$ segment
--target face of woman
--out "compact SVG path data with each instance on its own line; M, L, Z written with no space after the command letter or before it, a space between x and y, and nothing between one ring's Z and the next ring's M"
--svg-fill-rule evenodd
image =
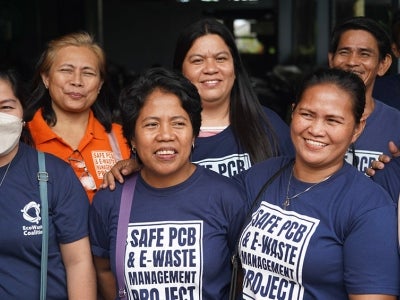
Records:
M89 110L92 105L95 101L102 85L102 81L100 77L100 71L98 65L99 61L95 53L90 49L86 47L67 46L58 50L48 74L42 74L42 79L46 87L48 87L52 102L52 106L56 113L60 111L79 113Z
M16 154L18 150L18 143L23 125L22 121L23 113L23 109L19 99L15 96L11 86L10 82L0 79L0 113L5 114L0 117L0 138L1 142L0 147L0 166L4 166L5 164L9 163ZM7 116L12 115L13 117Z
M15 96L11 86L9 82L4 80L0 79L0 112L2 113L6 113L17 117L21 119L22 119L23 115L23 109L19 99Z
M146 101L139 114L135 127L135 136L132 141L132 146L136 148L137 154L140 158L143 164L141 175L147 183L155 187L166 187L176 185L186 180L193 172L195 168L190 162L191 147L194 141L193 130L189 116L185 110L181 107L181 102L177 96L171 93L155 90L147 97Z
M233 58L228 47L224 41L219 35L213 34L207 34L197 39L187 53L182 66L182 74L186 77L196 86L201 97L203 106L207 106L207 104L224 103L230 101L230 95L235 79L235 75Z
M292 114L291 131L291 137L296 150L296 165L314 169L322 169L334 171L338 170L342 166L344 156L350 144L355 141L361 133L364 126L364 120L357 126L352 110L352 105L351 96L345 91L332 84L321 84L310 87L306 90Z

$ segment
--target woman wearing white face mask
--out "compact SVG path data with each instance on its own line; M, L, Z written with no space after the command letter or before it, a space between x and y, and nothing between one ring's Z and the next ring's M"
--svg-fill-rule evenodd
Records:
M42 224L41 201L37 177L38 167L37 150L20 141L30 142L30 136L24 125L23 114L24 95L15 73L0 70L0 201L0 227L5 229L0 236L0 299L39 299L41 280ZM45 154L46 171L50 174L47 186L49 210L48 221L49 232L48 239L47 299L96 299L96 284L89 244L87 224L88 204L86 193L70 166L54 156Z
M18 117L10 114L0 112L0 135L2 138L2 142L0 145L0 155L6 155L10 153L16 146L20 138L24 122Z

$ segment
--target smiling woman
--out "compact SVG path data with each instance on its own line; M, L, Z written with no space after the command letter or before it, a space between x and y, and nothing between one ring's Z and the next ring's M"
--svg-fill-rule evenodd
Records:
M126 212L129 217L128 228L120 228L119 220L123 218L123 212L120 212L122 190L122 186L118 184L114 193L108 189L100 190L95 196L90 212L91 243L101 291L105 299L115 299L117 291L114 279L117 273L118 285L126 283L125 289L129 299L145 299L141 295L153 295L158 299L177 299L179 293L184 298L210 300L227 300L231 275L230 258L245 215L245 206L242 191L233 181L201 166L197 166L190 161L193 143L200 130L201 118L201 100L196 88L191 82L180 74L160 68L149 70L122 91L120 98L124 135L135 150L137 157L142 163L133 195L129 194L128 201L133 203L131 211ZM122 244L127 246L120 253L116 245L117 237L124 230L128 230L128 234L123 236ZM120 264L115 258L119 256L129 258L129 263L125 263L120 275L116 266ZM124 188L132 183L129 178Z
M215 19L202 19L184 28L178 38L176 45L173 62L173 67L176 71L180 72L196 86L202 102L202 122L199 134L194 143L192 155L192 161L227 177L231 177L250 168L253 164L278 155L293 156L293 146L291 142L287 125L276 113L260 104L241 59L235 40L227 27ZM123 183L123 175L127 175L137 168L138 160L129 159L118 163L104 176L103 188L108 186L113 190L115 179Z
M33 90L27 104L27 120L36 148L43 151L51 153L70 163L86 190L90 201L102 180L104 174L119 160L130 156L130 151L122 135L121 126L112 122L112 114L108 97L106 91L105 56L102 50L88 33L80 32L63 36L50 42L40 58L33 82ZM69 159L79 153L79 165L76 159Z
M244 228L239 243L239 250L244 272L243 293L252 299L265 299L272 295L280 295L282 299L307 299L394 300L400 292L399 282L400 272L397 237L397 219L395 205L384 190L343 159L348 147L362 132L366 121L362 119L365 103L365 85L357 75L337 69L324 69L315 72L305 79L292 112L291 135L296 151L294 162L286 157L272 158L254 166L244 173L240 174L238 179L245 186L248 199L254 206L254 211ZM270 178L275 178L266 189L264 183Z
M182 107L179 99L176 95L157 89L147 97L136 122L135 134L132 138L132 146L143 164L142 175L145 181L155 187L165 187L177 184L187 179L194 172L195 166L187 159L190 157L191 147L194 142L194 136L192 127L189 116Z

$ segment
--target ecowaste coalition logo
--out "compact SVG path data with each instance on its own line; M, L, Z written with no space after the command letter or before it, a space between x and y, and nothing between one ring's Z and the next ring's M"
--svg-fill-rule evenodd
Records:
M27 221L31 223L35 223L36 225L27 226L23 225L22 227L24 235L29 236L42 234L42 225L38 225L40 220L41 220L40 213L40 204L37 203L33 201L32 201L25 205L24 207L21 211L23 214L23 218Z

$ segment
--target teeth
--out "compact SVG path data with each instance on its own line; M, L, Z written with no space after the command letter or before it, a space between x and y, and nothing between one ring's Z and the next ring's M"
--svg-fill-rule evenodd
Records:
M218 80L212 80L208 81L205 81L206 84L214 84L218 83Z
M324 143L319 142L311 140L306 140L306 143L316 146L321 147L323 147L327 145Z
M351 72L357 75L360 75L361 73L361 71L352 70L348 70Z
M156 154L161 155L170 155L176 153L172 150L160 150L156 152Z

